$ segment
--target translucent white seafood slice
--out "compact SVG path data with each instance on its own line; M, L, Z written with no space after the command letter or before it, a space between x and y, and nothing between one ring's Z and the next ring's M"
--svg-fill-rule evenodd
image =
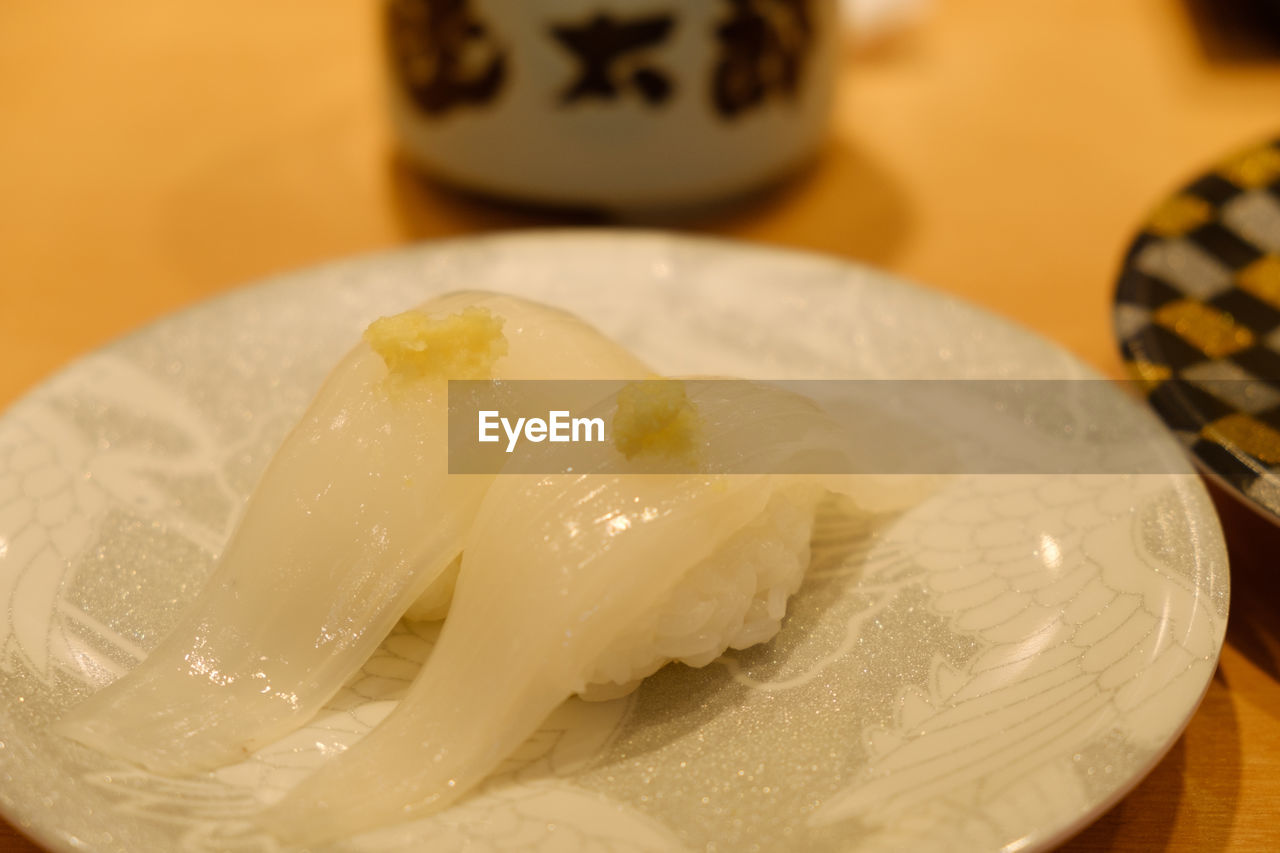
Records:
M588 688L590 678L626 683L657 668L664 650L703 665L731 644L745 645L771 637L781 618L778 601L793 592L808 561L808 535L818 498L830 487L857 497L876 493L876 478L793 476L770 474L563 474L542 476L501 474L485 498L466 547L453 603L435 650L402 703L365 739L318 770L262 816L263 825L282 838L304 844L438 811L478 783L563 700ZM787 410L800 419L818 417L810 407L776 396L768 406L751 394L722 396L723 405L703 414L699 441L723 438L729 460L741 462L756 451L731 438L746 426L740 415L752 408L777 422ZM696 596L716 584L715 573L724 575L726 619L703 612L702 602L682 602L661 613L682 590ZM579 448L579 470L601 471L612 449ZM786 452L799 456L839 450L830 446L795 446ZM784 435L814 438L813 423L798 422ZM754 564L759 577L744 585L737 576L740 568ZM646 437L669 446L671 435L664 427ZM697 636L709 626L720 634L713 638ZM645 635L661 646L645 647ZM599 454L593 466L585 456Z
M268 467L209 582L175 630L134 670L95 694L56 724L57 731L91 746L162 772L183 772L228 764L303 724L368 657L412 601L419 598L438 611L448 600L454 573L449 572L492 477L448 475L446 375L388 376L395 357L362 341L340 362ZM552 308L501 295L458 292L433 300L419 309L432 318L464 318L460 328L446 329L446 369L502 378L617 378L649 375L647 369L630 354L576 318ZM465 319L499 318L506 349L486 350L485 325L468 328Z

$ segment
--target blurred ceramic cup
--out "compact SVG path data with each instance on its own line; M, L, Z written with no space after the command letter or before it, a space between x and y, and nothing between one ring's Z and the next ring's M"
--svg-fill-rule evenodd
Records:
M721 202L780 179L801 166L819 147L829 114L839 50L836 0L386 0L384 8L392 117L403 148L418 167L445 182L486 194L541 204L583 206L619 211L675 209Z

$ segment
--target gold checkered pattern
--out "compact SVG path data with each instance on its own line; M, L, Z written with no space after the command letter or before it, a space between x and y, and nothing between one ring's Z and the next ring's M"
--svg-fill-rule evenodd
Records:
M1250 415L1236 412L1215 420L1205 426L1201 433L1203 438L1225 446L1237 448L1269 465L1280 464L1280 433Z
M1280 178L1280 149L1268 144L1238 154L1230 158L1219 167L1220 174L1236 185L1246 189L1262 187Z
M1253 345L1254 341L1253 333L1246 327L1235 322L1231 315L1194 300L1185 299L1163 305L1153 315L1154 322L1178 335L1209 357L1215 359L1227 356Z
M1169 366L1138 359L1127 361L1126 366L1130 375L1137 377L1143 385L1149 388L1154 386L1171 378L1174 373Z
M1123 330L1121 348L1131 374L1137 378L1152 405L1169 426L1183 436L1198 461L1252 502L1280 518L1280 489L1255 489L1260 479L1280 486L1280 305L1280 235L1257 231L1280 218L1280 140L1274 140L1229 157L1154 208L1128 253L1116 294L1118 326ZM1145 257L1192 258L1178 267L1138 262Z
M1153 233L1166 237L1180 236L1191 229L1210 221L1213 217L1213 207L1203 199L1185 194L1179 194L1162 203L1150 216L1147 223L1147 229Z
M1266 303L1280 310L1280 256L1268 254L1236 273L1236 283L1240 288Z

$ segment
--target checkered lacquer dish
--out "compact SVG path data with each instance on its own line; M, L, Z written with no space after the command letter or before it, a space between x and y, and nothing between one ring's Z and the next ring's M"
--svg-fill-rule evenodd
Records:
M1189 448L1203 470L1280 524L1280 142L1279 138L1234 154L1163 202L1150 215L1126 255L1116 291L1114 323L1123 354L1133 374L1142 382L1150 403Z

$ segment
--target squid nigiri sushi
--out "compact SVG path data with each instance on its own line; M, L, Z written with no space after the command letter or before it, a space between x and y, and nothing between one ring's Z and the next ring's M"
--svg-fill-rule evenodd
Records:
M623 452L642 470L666 469L677 473L594 473L539 475L504 472L488 491L467 541L455 595L436 647L400 705L366 737L322 766L261 816L263 825L280 838L306 844L438 811L475 786L531 734L556 706L574 694L624 691L672 659L701 667L730 647L744 648L771 638L779 629L788 597L798 589L809 562L809 542L816 508L830 489L878 510L888 510L876 477L683 473L703 470L708 447L732 462L750 453L733 446L752 412L773 419L817 417L784 395L731 397L698 408L660 389L619 402L612 446L578 450L578 471L616 470L617 460L602 455ZM823 432L794 422L788 435L819 437ZM899 485L889 490L901 500L919 496ZM812 455L812 444L786 452ZM777 459L771 470L787 471L786 460Z
M304 724L363 663L411 604L419 616L440 614L450 599L458 554L492 476L447 474L447 378L592 378L646 377L648 370L630 354L576 318L555 309L503 295L458 292L432 300L416 310L374 322L361 342L340 362L265 471L209 581L176 628L131 672L88 698L55 725L62 734L159 772L180 773L228 764Z

